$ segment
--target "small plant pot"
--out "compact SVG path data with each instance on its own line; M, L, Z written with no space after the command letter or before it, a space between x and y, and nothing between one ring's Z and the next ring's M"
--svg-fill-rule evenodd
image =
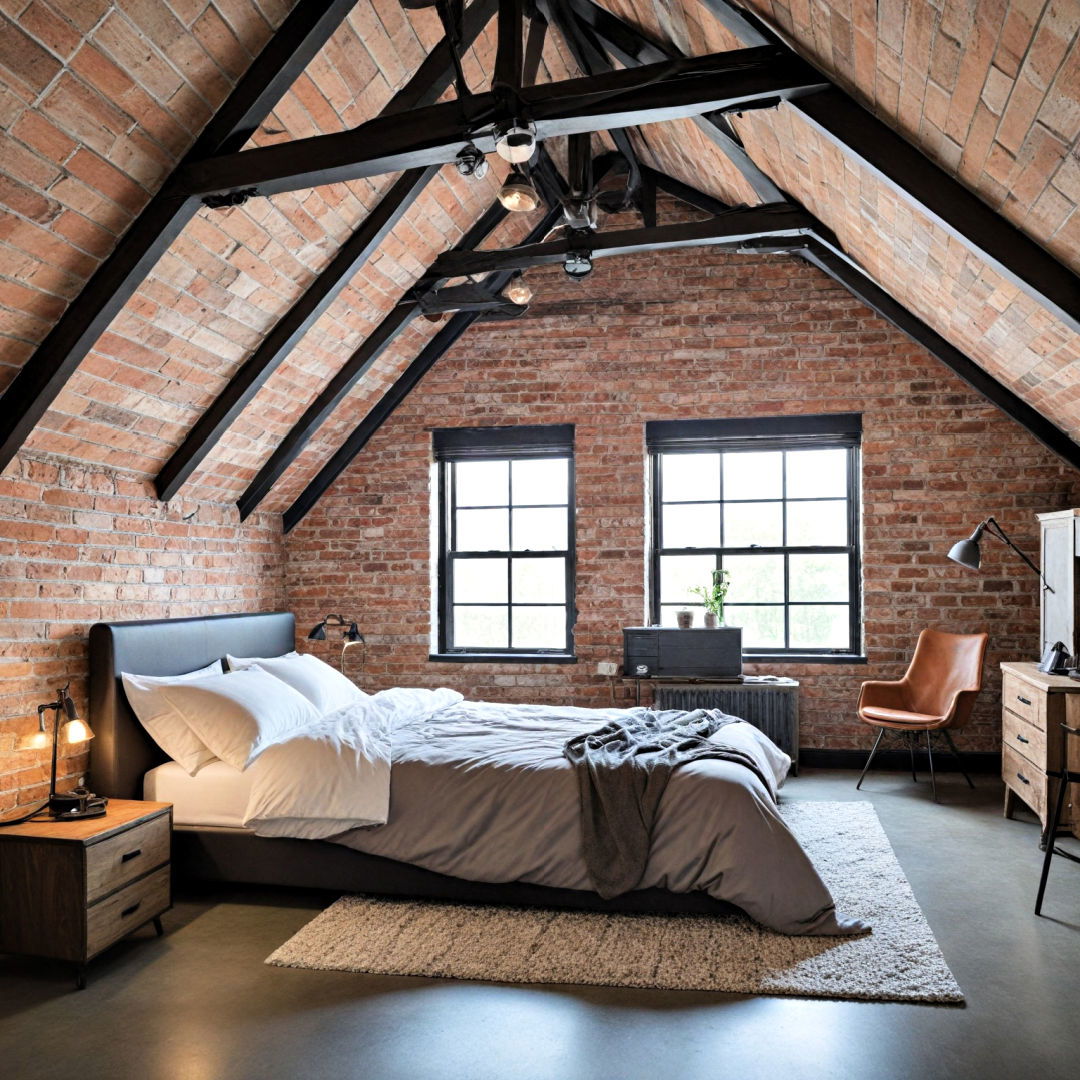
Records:
M678 628L683 629L691 628L693 624L693 611L689 610L681 610L676 612L676 619Z
M704 615L704 624L706 628L717 628L720 624L718 616L712 612L706 612Z

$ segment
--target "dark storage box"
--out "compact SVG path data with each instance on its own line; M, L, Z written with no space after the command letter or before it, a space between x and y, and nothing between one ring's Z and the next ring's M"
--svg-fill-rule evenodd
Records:
M667 677L738 678L742 670L742 629L738 627L698 628L682 629L659 627L624 627L624 675L631 677Z

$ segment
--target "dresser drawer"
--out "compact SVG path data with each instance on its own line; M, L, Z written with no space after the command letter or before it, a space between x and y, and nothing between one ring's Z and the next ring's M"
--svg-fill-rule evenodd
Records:
M171 837L170 818L167 813L87 847L86 861L87 902L91 903L169 861Z
M1004 672L1002 684L1002 706L1030 724L1045 731L1046 724L1045 709L1046 694L1008 672Z
M164 866L147 877L133 883L89 908L87 912L86 941L86 958L91 958L130 932L168 909L170 905L170 868Z
M1036 767L1026 758L1017 753L1009 744L1003 747L1003 761L1002 776L1006 785L1021 798L1026 805L1044 822L1046 818L1046 778L1044 772Z
M1003 745L1024 757L1040 773L1044 771L1046 758L1047 736L1045 731L1027 722L1007 708L1002 710Z

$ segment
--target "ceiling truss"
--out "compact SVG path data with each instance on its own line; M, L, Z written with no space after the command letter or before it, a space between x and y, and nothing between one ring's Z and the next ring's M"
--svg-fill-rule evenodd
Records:
M247 150L240 148L351 9L353 0L301 0L189 152L0 398L0 469L9 462L93 344L200 205L233 205L248 198L396 171L403 174L310 287L276 325L190 432L156 480L160 498L174 495L272 373L360 268L441 165L455 160L465 139L491 153L499 128L527 116L540 139L571 135L571 191L592 131L610 132L627 173L627 198L642 212L644 228L602 233L577 229L554 241L546 236L560 220L567 188L545 154L535 176L549 206L522 246L506 251L474 251L507 213L496 203L451 251L444 254L358 348L284 438L238 502L242 519L254 511L322 423L449 278L488 272L482 288L494 298L520 269L559 262L587 242L592 257L705 244L764 252L797 252L921 344L1071 464L1080 468L1080 446L873 283L824 226L782 192L748 155L725 114L789 102L806 119L1073 328L1080 330L1080 280L806 63L765 23L728 0L702 0L748 47L695 59L649 37L590 0L530 0L475 0L463 13L456 0L437 0L447 35L380 115L354 130ZM626 129L689 116L735 165L765 205L736 209L641 164ZM468 309L449 318L283 515L287 531L305 515L427 372L485 311ZM459 58L495 15L498 38L492 89L473 95L464 85ZM549 24L559 28L585 77L539 85L535 81ZM654 201L657 187L711 214L707 221L657 226ZM458 84L458 99L436 103L451 82Z

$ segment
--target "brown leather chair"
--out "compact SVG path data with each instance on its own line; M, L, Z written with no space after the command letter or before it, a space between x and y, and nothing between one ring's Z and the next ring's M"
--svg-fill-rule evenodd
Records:
M925 628L920 634L912 660L904 677L897 681L867 681L862 684L857 715L865 723L878 729L878 737L856 786L860 788L886 730L903 732L908 744L913 779L917 779L915 769L915 750L920 732L925 732L933 796L937 800L936 782L931 745L931 733L941 731L969 786L974 787L950 735L950 729L962 727L970 718L975 700L982 686L982 670L989 634L955 634Z

